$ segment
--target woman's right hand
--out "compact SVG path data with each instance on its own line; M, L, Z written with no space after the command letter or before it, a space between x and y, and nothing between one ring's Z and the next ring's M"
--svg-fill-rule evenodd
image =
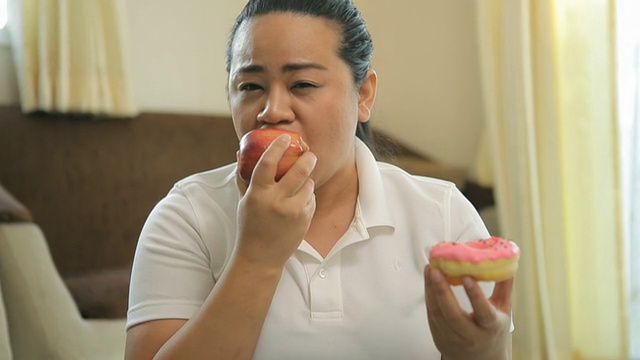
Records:
M220 358L251 358L259 337L261 329L277 287L284 265L306 234L315 210L314 183L309 176L316 163L316 155L306 152L278 182L274 181L277 165L290 141L288 136L273 142L263 155L256 166L249 187L242 180L236 181L242 196L238 209L237 240L232 258L199 310L189 319L161 319L141 323L129 329L127 335L127 359L146 359L156 357L165 359L208 358L214 353Z
M278 182L274 180L278 163L292 139L287 135L282 135L270 144L257 163L248 187L237 174L236 181L242 197L239 203L237 222L237 241L234 255L251 264L281 269L303 239L310 225L315 209L314 181L309 177L317 162L316 156L309 151L305 152Z

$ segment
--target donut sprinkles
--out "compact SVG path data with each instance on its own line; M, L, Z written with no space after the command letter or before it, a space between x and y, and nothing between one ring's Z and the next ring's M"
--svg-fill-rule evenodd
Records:
M520 251L519 247L512 241L495 236L490 238L463 243L455 242L440 242L433 246L429 253L429 263L432 268L441 270L450 285L461 285L463 276L468 276L477 281L501 281L511 278L517 270Z

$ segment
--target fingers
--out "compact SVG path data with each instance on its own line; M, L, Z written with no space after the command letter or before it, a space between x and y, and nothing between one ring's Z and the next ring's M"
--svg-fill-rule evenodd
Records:
M490 298L491 303L497 308L506 313L510 313L511 309L511 296L514 284L514 279L513 277L506 280L496 283L492 294Z
M291 142L291 136L287 134L283 134L274 140L267 148L258 161L253 172L250 186L253 185L260 186L273 184L276 173L280 162L284 154L287 150ZM313 190L313 183L309 183L311 173L315 167L318 158L312 152L306 151L300 157L280 180L279 182L283 184L283 188L290 190L289 196L295 195L302 189L309 189ZM246 190L248 186L239 186L240 190ZM308 194L308 191L303 192Z
M472 313L466 313L459 304L454 292L441 272L427 265L424 272L425 292L428 320L434 342L442 354L448 358L496 358L497 353L503 351L509 334L508 329L510 324L509 315L504 313L494 306L486 296L477 282L468 276L462 279L465 292L473 309ZM510 296L512 281L505 281L496 285L492 297L495 297L495 301L505 303Z
M475 330L470 327L469 317L460 306L452 291L439 270L426 266L425 271L425 286L427 307L429 316L433 316L436 323L440 319L448 324L453 331L462 336L469 334ZM472 320L476 325L486 329L490 329L500 325L496 308L506 313L510 313L510 308L495 306L488 300L477 282L469 277L463 277L463 285L473 310ZM510 304L511 289L513 281L507 280L497 284L491 298L499 304Z
M317 157L312 152L308 151L304 153L280 180L287 188L291 189L292 195L297 193L304 188L308 190L308 185L313 185L313 181L310 178L311 173L314 169L317 163ZM313 192L314 185L311 189ZM307 181L300 181L305 180Z
M272 212L277 209L276 213L294 219L298 219L307 224L315 212L315 184L310 175L317 162L317 157L310 151L304 152L281 179L276 182L275 177L280 162L291 144L291 135L283 134L272 141L263 153L254 168L249 184L244 183L239 174L236 174L236 183L243 198L249 198L254 200L246 200L245 203L270 208Z
M438 334L443 332L443 328L449 328L443 320L442 316L433 286L433 281L432 276L439 276L437 275L432 275L431 268L428 264L424 270L424 275L425 291L427 314L429 324L432 334Z
M252 174L251 185L269 184L273 183L276 173L278 164L291 142L291 136L287 134L284 134L277 137L267 148L258 161Z
M425 289L427 301L427 307L428 315L433 318L435 325L442 328L448 328L450 331L463 338L469 338L474 330L468 316L459 305L449 285L444 278L443 274L437 269L433 269L427 265L425 272Z
M440 310L445 318L451 322L460 322L464 317L464 313L460 307L449 285L445 280L443 274L437 269L430 269L430 290L434 293L438 309Z
M497 326L498 319L496 309L490 304L481 288L479 287L478 283L469 277L464 276L463 279L463 285L473 309L473 319L481 328L489 329Z
M436 313L440 312L439 308L435 293L433 289L433 281L432 276L438 276L431 274L432 268L428 265L424 268L425 291L427 311L431 314L431 312Z

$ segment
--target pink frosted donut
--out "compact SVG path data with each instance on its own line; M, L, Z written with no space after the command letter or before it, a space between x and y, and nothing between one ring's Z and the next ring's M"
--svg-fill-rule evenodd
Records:
M462 276L469 276L478 281L501 281L512 277L517 270L520 250L516 244L508 240L496 237L464 243L450 242L439 242L430 250L429 259L430 267L441 270L451 285L462 285Z

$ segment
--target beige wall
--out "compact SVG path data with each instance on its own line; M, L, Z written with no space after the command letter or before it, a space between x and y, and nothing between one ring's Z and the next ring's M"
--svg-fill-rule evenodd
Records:
M5 105L13 105L19 103L19 97L17 85L16 74L14 69L11 49L6 45L0 45L0 106Z
M397 137L416 149L450 165L466 167L472 163L482 119L476 44L474 1L410 0L356 0L368 23L375 44L374 65L379 75L379 93L373 120L375 126ZM224 89L226 79L225 66L225 49L228 31L245 0L192 0L185 3L172 0L127 0L129 44L132 76L136 101L142 111L180 112L225 114L229 112ZM18 97L8 49L0 47L0 104L17 103Z
M235 17L245 2L240 0L191 0L185 3L173 0L127 0L130 34L130 49L132 73L137 101L142 110L225 114L229 113L225 89L226 78L225 65L225 51L227 35Z
M360 0L359 4L374 39L375 53L373 63L379 74L379 90L374 121L379 127L429 155L448 164L467 167L473 162L483 117L482 110L475 22L474 1L408 0L383 1Z

